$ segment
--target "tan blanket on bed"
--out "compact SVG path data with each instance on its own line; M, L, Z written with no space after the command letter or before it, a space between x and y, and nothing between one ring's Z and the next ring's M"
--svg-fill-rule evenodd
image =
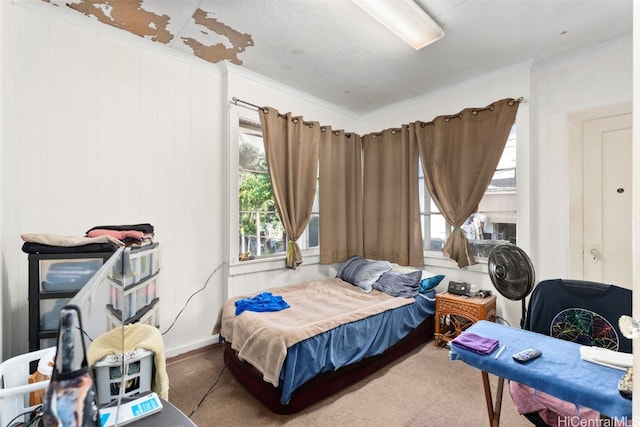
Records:
M255 312L247 311L235 316L235 301L252 296L234 297L225 302L212 333L220 333L238 354L239 358L253 364L263 375L264 380L277 387L279 382L279 374L286 356L288 347L340 325L363 319L413 302L414 298L395 298L385 293L374 290L370 293L366 293L360 289L337 278L309 281L304 284L268 289L274 296L279 295L289 304L290 308L274 312Z

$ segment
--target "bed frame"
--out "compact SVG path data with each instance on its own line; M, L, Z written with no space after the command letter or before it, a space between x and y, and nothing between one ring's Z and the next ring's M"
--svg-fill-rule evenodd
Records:
M334 372L321 373L294 391L289 404L283 406L280 401L280 390L262 379L262 374L249 363L239 360L228 342L224 342L224 361L226 365L240 383L252 394L272 411L279 414L293 414L331 395L340 391L371 374L423 344L433 339L434 335L434 316L430 316L407 336L381 354L342 368Z

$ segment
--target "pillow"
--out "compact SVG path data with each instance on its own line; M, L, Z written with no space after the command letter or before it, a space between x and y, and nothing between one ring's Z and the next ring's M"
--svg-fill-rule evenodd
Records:
M419 289L419 293L423 293L428 291L434 288L443 280L445 276L441 274L436 274L436 275L422 279L420 282Z
M419 293L423 293L429 290L434 288L443 280L445 276L441 274L434 273L426 270L421 270L416 267L407 266L403 266L398 264L392 263L392 271L402 273L406 273L416 271L421 271L422 275L420 285Z
M390 270L391 270L391 264L386 261L369 261L360 256L354 256L343 265L337 273L336 277L363 289L366 292L371 292L373 283L377 281L382 274Z
M418 293L421 276L421 271L416 271L404 274L392 271L385 272L372 286L372 288L386 293L395 297L414 297Z

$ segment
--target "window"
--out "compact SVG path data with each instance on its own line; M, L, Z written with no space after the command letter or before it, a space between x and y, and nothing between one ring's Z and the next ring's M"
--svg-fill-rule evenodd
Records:
M239 236L239 260L246 260L286 253L287 237L276 208L274 196L268 171L261 130L259 124L241 120L239 132L238 153L239 162L238 166ZM298 241L300 248L305 249L319 246L319 221L318 192L317 190L311 217L306 230Z
M301 249L319 248L319 177L316 183L316 192L309 222L303 234L300 238L298 242Z
M517 195L516 186L516 127L513 126L496 170L484 196L479 204L478 211L469 218L462 227L470 243L474 256L481 257L488 257L492 248L498 244L508 242L516 244ZM421 164L419 169L423 248L428 251L441 251L453 227L446 221L429 195L427 191Z

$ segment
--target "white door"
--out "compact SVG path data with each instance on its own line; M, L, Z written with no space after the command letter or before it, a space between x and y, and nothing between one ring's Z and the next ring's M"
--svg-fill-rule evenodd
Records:
M632 114L628 113L584 121L583 126L583 208L584 222L583 259L584 279L613 284L632 289L632 237L631 232L632 186Z

